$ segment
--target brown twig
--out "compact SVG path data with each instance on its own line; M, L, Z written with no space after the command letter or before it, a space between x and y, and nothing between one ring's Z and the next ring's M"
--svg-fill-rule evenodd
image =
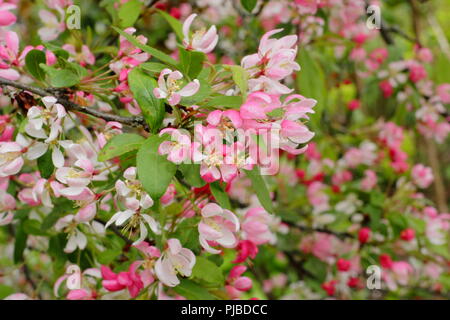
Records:
M117 122L134 127L142 127L148 131L149 129L143 117L138 116L128 117L110 114L99 111L98 110L81 106L71 101L58 90L45 89L24 84L19 82L13 81L0 77L0 86L10 86L19 89L25 90L29 92L33 93L42 97L49 96L55 96L60 104L64 106L69 110L84 113L102 119L106 121L113 121Z

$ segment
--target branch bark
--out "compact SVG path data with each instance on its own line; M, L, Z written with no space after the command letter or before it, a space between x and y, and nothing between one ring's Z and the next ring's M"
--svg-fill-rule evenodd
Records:
M49 89L45 89L28 85L15 81L13 81L0 77L0 86L8 86L27 91L35 94L42 97L49 96L55 96L60 104L61 104L68 110L82 113L90 115L97 118L100 118L106 121L113 121L121 123L129 126L136 127L142 127L146 130L149 131L148 125L146 123L144 117L138 116L128 117L110 114L93 109L81 106L69 100L67 97Z

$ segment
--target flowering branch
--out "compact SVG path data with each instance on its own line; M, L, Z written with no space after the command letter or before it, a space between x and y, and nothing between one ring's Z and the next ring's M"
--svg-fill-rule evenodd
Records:
M138 116L130 117L115 115L106 113L93 109L84 107L77 104L69 100L61 94L55 94L54 90L40 88L28 85L26 85L16 81L13 81L0 77L0 86L9 86L28 91L35 94L43 97L51 95L55 95L59 103L63 105L69 110L75 111L83 113L88 114L95 117L100 118L106 121L113 121L128 125L134 127L144 127L145 130L148 130L148 126L145 121L143 117Z

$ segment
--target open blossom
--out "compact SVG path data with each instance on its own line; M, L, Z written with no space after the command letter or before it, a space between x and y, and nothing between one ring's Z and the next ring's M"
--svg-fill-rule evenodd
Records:
M214 203L209 203L201 210L202 219L198 226L200 236L199 238L201 246L208 252L216 254L222 251L212 248L210 244L215 245L217 244L226 248L233 248L237 245L238 240L235 234L239 229L240 226L238 218L230 211L221 207Z
M214 49L217 44L218 40L217 30L215 25L211 26L207 32L205 28L203 28L194 32L193 35L190 35L190 28L193 21L196 18L197 14L192 14L184 21L182 30L184 38L183 43L186 49L200 51L206 53L210 53Z
M300 66L294 61L297 53L297 36L293 35L285 36L278 39L272 39L271 36L282 31L282 29L275 29L264 34L261 40L257 53L244 57L241 62L242 67L250 71L250 75L264 75L275 80L280 80L291 74L294 71L300 70Z
M167 69L162 70L160 74L158 79L158 83L159 87L154 89L153 94L159 99L167 99L168 103L173 106L180 102L182 97L188 97L193 95L199 90L200 86L199 80L195 79L187 84L181 88L181 80L184 76L178 71L174 71Z
M149 208L153 205L153 200L142 188L141 184L136 177L137 172L135 167L130 167L124 172L125 182L118 180L116 183L116 190L119 198L127 209L115 213L110 219L105 226L105 228L109 227L113 222L116 226L120 226L128 221L127 226L124 228L132 234L136 228L139 230L140 236L133 244L137 244L143 241L147 237L148 231L146 225L147 223L154 233L159 233L158 225L154 218L143 211Z
M426 188L433 182L434 178L433 172L432 172L431 168L425 166L421 164L418 164L413 167L411 174L413 180L416 185L421 188Z
M159 145L158 152L162 155L168 155L167 159L175 164L179 164L191 158L191 139L189 134L179 130L171 128L168 128L161 130L160 135L169 134L171 136L170 140L164 141Z
M66 25L64 19L64 11L60 11L61 17L59 21L57 16L53 12L46 10L39 10L39 16L41 20L44 24L44 26L38 30L38 34L43 41L50 41L54 40L66 29Z
M276 239L275 235L270 228L275 226L277 222L274 216L266 212L263 208L259 207L255 207L248 210L244 217L241 227L243 234L244 239L249 240L257 245L260 245L266 243L275 243Z
M188 277L192 274L192 270L196 262L195 256L191 250L182 247L180 241L174 238L167 241L167 249L162 254L155 264L155 271L158 278L162 283L170 287L176 287L180 282L177 276L178 273L182 276Z
M104 232L103 226L99 223L93 220L91 223L82 220L82 216L69 214L65 216L57 221L54 228L58 231L63 231L68 234L68 240L63 252L69 253L74 252L78 248L81 250L85 249L87 245L87 238L84 232L80 228L81 225L87 227L91 233L102 235Z

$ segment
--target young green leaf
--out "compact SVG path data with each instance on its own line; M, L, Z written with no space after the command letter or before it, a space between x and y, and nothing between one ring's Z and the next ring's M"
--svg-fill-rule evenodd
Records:
M180 284L172 289L180 295L188 299L193 300L216 300L216 298L203 287L192 281L187 279L181 279Z
M44 52L43 51L34 49L34 50L29 51L25 58L25 63L28 70L37 80L41 80L41 81L45 80L45 72L40 66L41 63L45 64L46 62L46 57Z
M63 87L71 87L79 83L82 78L72 70L68 69L58 69L48 66L43 63L39 63L40 67L46 72L50 79L50 84L54 87L60 88Z
M158 13L167 21L173 30L180 41L182 41L184 37L182 30L182 23L177 19L171 16L171 15L164 11L158 9Z
M200 256L196 258L196 263L192 271L192 277L196 278L209 285L218 287L222 286L224 282L224 278L222 270L213 262L203 257Z
M272 201L270 197L270 194L264 181L260 174L259 170L256 166L251 170L244 170L252 183L252 187L257 196L259 201L266 211L272 213L274 212Z
M149 46L141 43L133 36L113 26L112 28L116 31L131 43L135 46L146 52L151 54L152 56L161 61L164 62L170 66L175 68L178 63L177 61L168 55L159 50Z
M146 139L141 136L136 134L128 133L122 133L124 134L114 135L100 151L98 155L98 161L102 162L121 155L131 151L139 148Z
M53 174L54 168L53 162L52 159L52 152L49 148L46 153L44 155L37 159L37 163L38 167L41 177L47 179Z
M205 54L201 52L187 50L183 47L179 47L180 59L180 70L182 70L185 75L192 79L197 77L201 71L203 67L203 63L206 58Z
M128 75L128 82L131 90L142 111L143 115L151 130L155 134L159 129L164 117L165 109L163 100L156 98L153 93L153 89L157 86L156 80L147 75L142 71L135 67Z
M147 193L155 200L160 198L164 194L174 175L178 167L173 163L167 160L165 156L161 156L158 152L159 146L166 138L153 135L144 142L137 153L137 165L138 177Z
M257 3L257 0L241 0L241 3L244 8L249 12L251 13L255 7Z
M216 181L210 184L210 188L211 192L215 199L221 207L227 209L231 210L231 206L230 201L228 195L223 189L218 181Z
M132 0L127 2L120 6L118 13L118 15L120 22L120 26L123 28L127 28L133 26L134 24L137 20L140 14L142 6L142 3L138 0Z
M201 178L200 173L200 165L198 164L180 164L179 169L183 175L184 178L187 183L192 186L197 188L202 187L207 183Z

